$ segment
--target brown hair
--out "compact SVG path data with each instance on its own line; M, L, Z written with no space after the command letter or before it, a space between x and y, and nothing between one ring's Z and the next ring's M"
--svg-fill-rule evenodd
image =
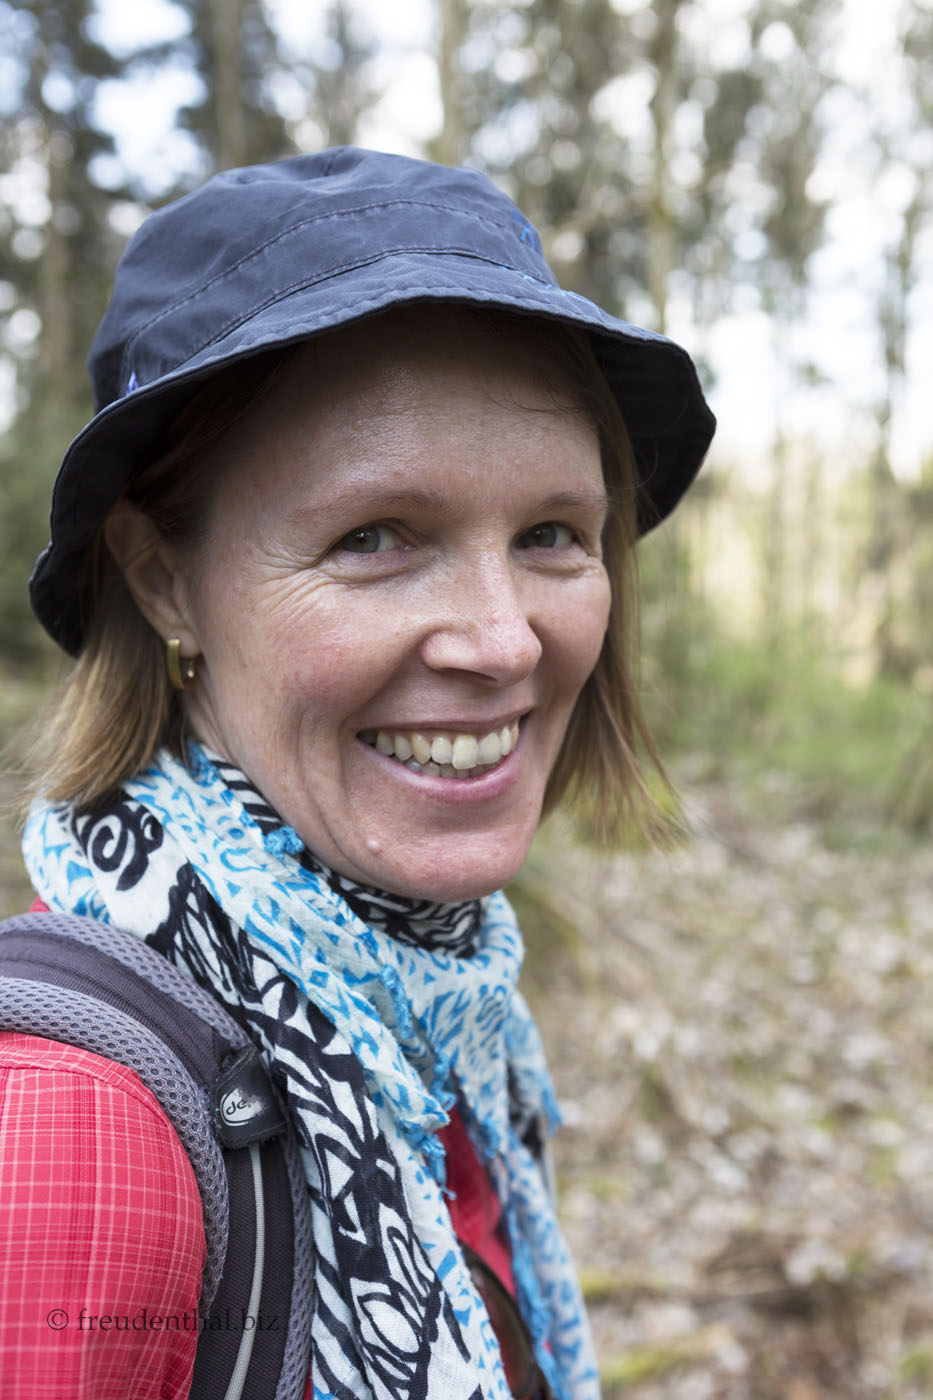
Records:
M637 636L635 610L636 479L632 452L625 424L586 335L572 328L497 312L463 310L464 321L486 338L507 340L511 356L548 388L558 412L580 412L597 431L610 507L604 534L604 554L613 601L601 655L579 698L545 793L545 815L566 795L584 799L597 833L609 838L634 822L644 830L656 825L657 808L643 777L640 751L663 773L640 709L632 670ZM38 788L48 800L73 802L82 810L92 809L148 763L161 744L183 754L185 738L184 698L172 689L166 673L164 643L139 612L104 541L102 525L89 552L82 579L85 645L51 710L39 745ZM160 532L197 558L197 542L207 525L209 501L216 477L217 446L278 379L295 350L273 350L218 372L172 423L149 462L133 476L125 497L147 513Z

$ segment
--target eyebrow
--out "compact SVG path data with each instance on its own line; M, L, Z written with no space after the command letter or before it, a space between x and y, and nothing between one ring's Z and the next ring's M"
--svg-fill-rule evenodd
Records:
M308 519L334 514L338 515L352 509L368 513L372 511L381 512L405 507L438 512L444 509L444 500L440 493L428 490L410 488L393 490L371 490L367 483L361 482L359 486L339 489L329 494L325 501L310 505L299 504L287 512L287 520L299 524Z
M370 490L362 483L358 486L338 490L329 495L325 502L312 506L298 505L288 512L287 521L299 524L309 518L340 514L351 509L380 514L387 511L412 509L426 513L444 514L449 504L443 494L429 489L409 488ZM594 512L608 510L609 500L605 491L586 491L569 489L553 493L533 504L534 513L544 516L564 510Z
M595 511L608 509L609 499L605 490L595 492L567 490L551 494L540 503L539 508L546 512L565 509Z

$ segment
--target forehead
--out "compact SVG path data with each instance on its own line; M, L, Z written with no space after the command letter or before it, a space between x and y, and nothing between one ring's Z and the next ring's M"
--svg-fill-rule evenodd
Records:
M584 396L572 380L579 374L558 330L534 320L449 305L405 307L312 340L298 350L284 378L286 399L290 388L306 404L311 393L321 406L338 400L348 408L356 396L362 411L391 413L401 411L420 397L419 390L434 379L442 379L459 392L484 393L493 401L518 390L518 401L538 409L581 411Z
M239 421L220 450L220 482L225 492L243 488L258 499L290 489L334 490L356 480L389 486L396 477L443 477L445 460L456 461L458 476L482 484L492 467L522 466L524 475L559 461L569 477L599 475L597 434L579 403L569 376L555 374L552 353L547 375L539 371L536 326L480 321L472 312L430 307L378 318L302 346L259 404Z

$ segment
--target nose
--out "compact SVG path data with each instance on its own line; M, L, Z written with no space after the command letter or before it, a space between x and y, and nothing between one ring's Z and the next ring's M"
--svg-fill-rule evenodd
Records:
M498 563L485 555L473 561L469 570L458 570L449 581L440 609L423 641L421 651L423 661L431 670L469 672L499 686L515 684L533 672L542 654L542 643L536 629L531 602L522 585L528 581L516 579L507 561Z

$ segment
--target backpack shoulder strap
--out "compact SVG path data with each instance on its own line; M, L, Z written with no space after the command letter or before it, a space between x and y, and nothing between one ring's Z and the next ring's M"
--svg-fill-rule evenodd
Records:
M297 1400L303 1393L309 1364L312 1247L308 1198L295 1139L254 1044L218 1002L143 941L104 924L76 916L43 911L0 921L0 1028L26 1032L90 1050L135 1070L163 1107L191 1161L201 1194L207 1249L199 1311L199 1341L190 1397L194 1400Z

